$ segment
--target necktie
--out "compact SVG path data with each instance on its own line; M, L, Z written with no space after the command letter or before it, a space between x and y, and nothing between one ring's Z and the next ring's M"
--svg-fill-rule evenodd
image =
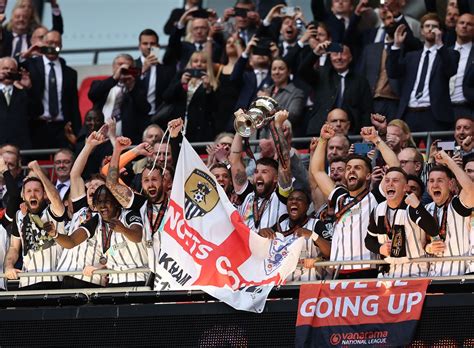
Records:
M11 94L9 89L5 88L4 87L3 91L6 101L7 105L10 105L11 98Z
M449 82L449 86L450 96L453 96L455 91L456 82L457 76L457 72L455 75L450 78ZM457 48L456 49L460 54L461 55L462 46L460 46Z
M54 64L53 62L49 62L50 68L48 79L49 84L48 89L48 93L49 99L48 97L49 107L49 113L52 119L54 119L58 116L59 112L58 97L57 85L56 74L54 68Z
M425 84L427 76L429 61L429 55L430 51L428 50L427 49L423 63L420 79L417 86L415 95L416 99L418 99L422 97Z
M56 187L58 192L61 193L61 191L64 187L68 186L67 185L63 183L58 183Z
M17 56L21 53L22 41L23 35L16 35L17 40L13 51L12 53L12 57L16 57Z
M203 47L204 46L200 43L198 43L196 49L197 47L197 51L202 51Z
M114 105L113 110L111 116L116 122L119 122L121 119L121 106L124 92L122 87L121 87L115 97Z
M344 94L343 87L343 82L344 76L338 74L337 77L338 81L337 82L337 93L335 101L335 107L340 108L342 107L343 97L343 92Z

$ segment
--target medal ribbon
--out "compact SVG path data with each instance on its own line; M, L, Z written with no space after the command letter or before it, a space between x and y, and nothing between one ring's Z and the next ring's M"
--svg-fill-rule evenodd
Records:
M161 224L168 204L168 199L165 195L165 197L157 214L155 221L153 221L153 204L149 202L147 202L147 214L149 222L149 223L153 236Z
M345 199L342 196L338 201L338 208L339 208L337 213L335 213L335 222L339 222L339 221L344 214L354 206L360 202L369 192L369 188L367 187L366 189L361 192L348 204L344 206L343 207L343 203Z
M451 198L449 198L442 207L443 211L441 221L441 225L438 218L438 208L435 204L434 213L434 217L437 223L440 228L439 235L442 239L444 242L446 238L447 223L448 207L451 201Z
M286 219L290 217L289 216L288 214L283 214L279 219L277 224L277 228L278 232L284 235L285 237L294 233L297 229L302 227L306 225L306 224L309 220L309 216L305 216L305 217L301 224L296 224L292 227L285 231L283 231L280 224ZM290 222L289 225L290 227Z

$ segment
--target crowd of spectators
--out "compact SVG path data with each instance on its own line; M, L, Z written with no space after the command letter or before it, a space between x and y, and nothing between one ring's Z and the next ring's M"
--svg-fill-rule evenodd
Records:
M435 256L474 256L474 231L471 227L474 187L473 123L474 111L474 3L469 0L449 0L443 9L437 8L435 0L425 0L426 12L418 19L404 15L406 0L386 0L375 6L367 0L311 0L311 14L276 0L272 8L258 8L254 0L238 0L221 14L195 0L187 0L182 8L173 10L163 29L170 37L162 55L157 31L146 27L138 36L139 58L120 52L112 62L112 76L93 82L87 95L94 106L80 119L76 71L61 57L63 22L58 2L52 0L52 29L43 27L30 0L17 0L10 19L1 13L0 62L0 96L1 250L6 278L15 280L20 272L81 271L83 275L67 277L20 277L21 288L92 287L152 284L160 288L159 273L153 278L140 273L94 275L96 269L123 270L148 266L155 274L160 242L159 228L168 204L182 133L189 141L210 143L201 154L247 225L265 238L306 238L302 261L289 280L312 280L330 277L347 278L459 275L474 271L474 263L459 261L435 262ZM251 137L259 141L254 154L234 128L235 115L244 114L256 98L272 97L279 105L270 128L257 129ZM23 170L20 150L61 148L54 155L52 177L35 161L28 160L27 171ZM342 267L337 273L315 266L315 260L360 261L383 257L388 266L354 265ZM420 150L424 142L412 137L412 132L454 131ZM433 263L411 264L407 259L433 255ZM309 144L293 143L294 137L313 137ZM437 12L445 12L444 21Z

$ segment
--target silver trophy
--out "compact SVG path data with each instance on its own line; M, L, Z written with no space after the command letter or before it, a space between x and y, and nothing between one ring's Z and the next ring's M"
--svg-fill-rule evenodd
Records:
M234 124L234 128L242 137L247 138L254 134L257 130L267 125L273 118L279 107L277 102L273 98L265 96L257 98L250 106L249 112L245 112L240 109L234 113L235 117Z

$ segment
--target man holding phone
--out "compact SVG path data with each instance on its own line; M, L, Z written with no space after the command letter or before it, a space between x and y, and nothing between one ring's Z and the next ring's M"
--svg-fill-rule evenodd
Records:
M30 74L32 82L32 87L31 91L34 107L31 111L32 127L36 131L32 134L33 148L50 148L67 147L69 144L66 139L64 129L65 124L71 122L73 130L77 134L81 127L81 118L78 105L77 76L77 71L68 66L64 60L59 56L62 48L62 37L60 33L56 31L49 31L44 37L43 41L45 46L51 48L46 54L36 57L28 59L24 62L26 68Z
M30 91L31 85L31 80L27 71L18 72L18 66L16 60L10 57L4 57L0 59L0 93L0 126L0 144L10 143L25 149L31 148L31 143L29 123L29 109L31 101Z
M370 114L372 111L372 97L369 85L366 78L351 71L349 67L352 60L352 55L349 47L341 44L326 41L317 45L316 47L303 61L298 72L299 76L311 86L314 91L315 98L318 102L317 107L315 106L309 116L308 124L306 135L316 135L324 124L328 113L335 108L343 109L349 116L351 127L350 133L354 134L363 127L370 125ZM328 53L331 63L331 67L324 66L314 70L314 66L318 61L321 56Z
M222 20L224 23L224 30L228 36L231 36L234 31L238 32L239 37L243 40L246 46L250 41L254 34L255 35L260 24L260 16L255 10L255 3L251 0L237 0L234 7L225 9ZM233 16L234 18L233 24L229 21Z
M139 47L141 54L140 58L135 59L135 64L137 68L141 69L141 80L143 80L147 95L147 100L150 105L149 117L155 115L157 107L162 103L162 95L171 82L175 72L174 66L166 66L160 63L158 55L160 46L158 34L153 29L144 29L139 36Z
M105 122L112 119L116 122L116 127L117 135L124 135L132 139L133 144L139 143L143 132L149 123L149 117L150 105L147 100L146 89L142 80L139 79L140 71L135 69L133 57L127 54L120 54L115 57L112 65L113 75L106 79L93 81L88 94L89 98L93 103L95 108L101 109L104 115Z

